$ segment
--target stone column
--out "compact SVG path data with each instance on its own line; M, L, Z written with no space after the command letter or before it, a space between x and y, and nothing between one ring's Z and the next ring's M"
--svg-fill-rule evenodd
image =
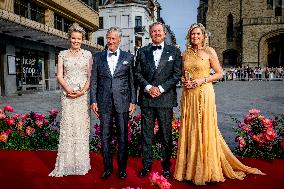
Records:
M50 27L54 28L54 12L52 10L48 9L46 9L45 12L45 24L49 26Z

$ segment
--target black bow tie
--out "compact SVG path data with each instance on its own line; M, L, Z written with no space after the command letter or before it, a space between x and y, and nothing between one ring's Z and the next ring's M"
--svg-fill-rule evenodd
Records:
M109 52L109 57L114 56L112 55L117 56L117 52L111 53L113 52Z
M152 50L154 51L158 49L162 49L162 46L160 45L156 46L152 46Z

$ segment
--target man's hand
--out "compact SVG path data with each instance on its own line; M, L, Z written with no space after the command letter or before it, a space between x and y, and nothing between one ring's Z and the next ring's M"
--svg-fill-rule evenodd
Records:
M99 118L99 113L97 103L93 103L91 106L92 111L94 112L97 118Z
M129 115L132 115L135 111L135 104L131 103L130 102L129 109Z
M153 86L149 89L149 93L153 98L157 97L161 95L161 93L158 87Z

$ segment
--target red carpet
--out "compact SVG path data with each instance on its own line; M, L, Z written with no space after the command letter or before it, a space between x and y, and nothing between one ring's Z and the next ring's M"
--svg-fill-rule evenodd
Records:
M129 158L127 170L129 176L124 180L119 180L117 177L117 169L115 164L114 167L114 172L112 176L105 181L100 178L103 169L102 164L102 158L100 154L95 153L91 153L91 164L92 168L88 174L83 176L69 176L60 178L48 177L49 172L54 168L56 152L46 151L6 151L0 150L0 189L76 189L108 189L113 188L120 189L129 186L134 188L137 187L141 187L144 189L154 189L155 187L151 185L148 178L141 179L137 176L138 172L141 168L141 158ZM272 162L254 159L244 159L243 161L246 165L256 167L267 174L266 176L254 175L248 175L243 181L235 180L231 180L227 179L224 183L210 183L205 186L196 186L189 182L179 182L172 179L167 180L172 184L172 189L192 188L241 189L265 189L269 188L278 189L283 188L284 184L284 160L277 159ZM154 161L153 170L156 171L161 172L160 161ZM174 159L172 168L174 168ZM114 157L114 161L116 164L116 160Z

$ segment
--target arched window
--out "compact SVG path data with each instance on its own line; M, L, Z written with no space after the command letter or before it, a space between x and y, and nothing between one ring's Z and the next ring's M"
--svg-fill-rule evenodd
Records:
M282 16L282 0L276 0L275 3L275 16Z
M273 9L273 0L267 0L267 9Z
M233 40L233 33L234 35L233 26L233 15L230 13L227 18L227 41L232 42Z

